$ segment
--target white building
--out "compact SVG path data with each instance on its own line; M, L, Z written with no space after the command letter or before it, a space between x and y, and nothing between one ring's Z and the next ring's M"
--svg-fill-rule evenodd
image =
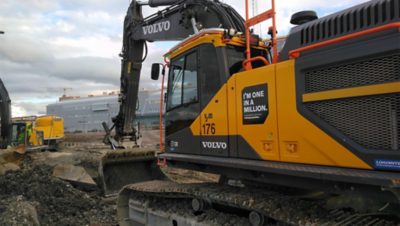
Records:
M102 122L105 121L110 127L112 124L111 118L117 115L119 111L118 95L113 93L109 95L95 96L91 96L83 98L79 98L75 97L70 99L66 98L60 98L60 102L47 105L47 114L56 115L64 118L64 127L66 132L78 132L99 131L103 131ZM137 120L140 122L141 126L151 127L155 127L159 125L159 115L160 91L139 91L139 108L136 113L137 115Z

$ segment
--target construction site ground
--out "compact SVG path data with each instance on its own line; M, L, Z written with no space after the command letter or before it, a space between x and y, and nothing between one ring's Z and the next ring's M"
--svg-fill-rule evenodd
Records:
M83 167L94 181L98 182L98 168L99 160L104 153L110 150L108 146L102 144L103 134L69 134L57 152L43 151L28 152L24 155L15 154L11 149L1 151L0 158L0 225L117 225L116 214L116 197L103 197L99 187L89 188L77 186L53 176L54 167L65 164ZM218 180L216 175L199 174L186 171L180 176L182 172L170 171L170 175L173 179L191 182L201 180ZM158 131L143 131L143 146L156 148L156 144L158 140Z

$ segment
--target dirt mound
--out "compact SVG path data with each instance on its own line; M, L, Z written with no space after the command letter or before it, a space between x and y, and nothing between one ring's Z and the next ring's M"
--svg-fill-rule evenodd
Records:
M7 173L0 177L0 217L5 211L10 211L9 204L10 197L21 197L28 202L37 203L36 209L40 225L116 225L115 212L115 208L103 202L101 198L97 192L86 193L74 188L68 183L51 176L53 167L42 165L31 168L25 168L19 171ZM7 225L7 223L0 219L0 225Z
M7 225L13 226L24 225L29 225L36 226L40 225L39 222L36 209L36 206L38 206L38 203L33 203L25 201L22 196L16 196L18 197L13 197L4 201L8 204L7 208L1 213L0 217L2 224Z

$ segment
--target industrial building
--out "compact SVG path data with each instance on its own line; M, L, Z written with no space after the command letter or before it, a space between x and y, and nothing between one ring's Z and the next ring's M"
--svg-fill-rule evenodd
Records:
M52 115L56 115L64 118L64 127L66 132L82 132L103 131L102 122L106 122L109 126L113 125L111 119L118 114L119 108L118 97L117 93L114 92L110 93L103 93L103 95L97 96L90 95L87 97L72 97L64 96L60 98L59 102L47 105L47 114ZM159 123L159 115L160 93L158 90L145 90L143 91L139 91L139 105L136 112L138 121L142 127L158 127Z

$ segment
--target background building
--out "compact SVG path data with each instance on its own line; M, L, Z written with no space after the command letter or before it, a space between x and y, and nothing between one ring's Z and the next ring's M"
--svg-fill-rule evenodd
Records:
M104 120L110 127L112 124L111 118L117 115L119 111L118 95L114 92L110 93L104 93L100 96L95 96L91 95L83 98L79 97L69 97L65 96L61 97L59 102L47 105L47 114L60 116L64 118L64 126L66 132L80 132L103 131L103 128L101 124ZM141 127L158 127L159 123L159 115L160 91L156 90L149 91L145 90L146 91L139 91L139 107L136 113L138 121L140 122Z

